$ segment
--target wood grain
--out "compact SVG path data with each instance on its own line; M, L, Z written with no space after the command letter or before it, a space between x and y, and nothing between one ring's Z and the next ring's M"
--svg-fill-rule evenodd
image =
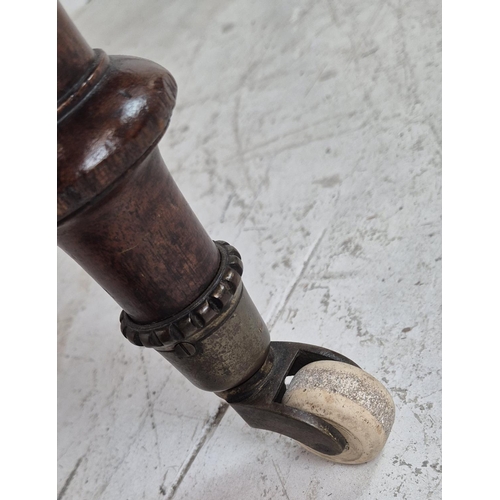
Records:
M177 187L165 166L156 145L167 129L175 102L176 84L169 72L153 62L138 58L121 56L109 57L102 51L92 51L59 5L58 10L58 65L59 69L58 92L58 150L58 245L83 267L120 305L137 322L159 321L177 313L191 304L208 287L220 264L218 251Z

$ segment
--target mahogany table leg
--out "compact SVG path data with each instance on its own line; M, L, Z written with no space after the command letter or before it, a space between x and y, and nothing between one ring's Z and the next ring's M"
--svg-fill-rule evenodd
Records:
M242 283L243 266L239 252L228 243L212 241L179 190L163 162L157 144L167 129L176 98L176 83L168 71L153 62L133 57L109 56L101 50L92 50L58 3L58 245L86 270L124 309L120 319L123 335L134 344L155 349L199 388L215 392L229 402L250 425L279 432L296 439L316 452L338 461L359 462L345 458L349 440L336 423L303 407L283 404L286 390L285 377L317 362L345 366L359 378L357 365L340 354L310 345L270 342L269 332ZM374 417L382 436L376 452L383 446L392 425L395 407L383 386L373 388L367 384L366 391L372 391L378 406L363 408Z

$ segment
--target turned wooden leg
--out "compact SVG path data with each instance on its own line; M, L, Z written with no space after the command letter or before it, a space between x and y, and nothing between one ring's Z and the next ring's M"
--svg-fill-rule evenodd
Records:
M174 79L166 70L151 62L132 57L108 57L103 51L90 49L60 6L58 7L58 244L74 259L138 322L156 321L179 312L191 303L210 283L218 269L219 257L217 249L189 207L163 163L157 145L167 128L175 104L176 86Z
M162 160L157 145L167 128L175 102L176 83L168 71L149 61L127 57L109 57L101 50L92 51L59 5L58 61L60 74L58 94L58 244L96 280L123 308L121 320L123 333L133 344L155 348L202 389L217 391L232 388L250 377L261 367L268 353L269 341L267 330L241 283L242 265L237 252L227 245L213 243L180 192ZM225 350L229 331L239 349ZM253 320L254 328L237 329L243 315L248 326ZM215 326L224 321L224 326L214 333Z
M286 391L285 378L319 362L343 366L344 371L326 367L321 373L324 386L333 371L360 381L363 373L352 361L330 350L309 345L270 341L269 332L242 283L243 266L239 252L228 243L212 241L179 190L162 160L157 145L168 127L176 96L176 84L169 72L155 63L138 58L108 55L101 50L92 50L58 4L58 245L91 275L123 309L120 321L123 335L135 345L155 349L199 388L215 392L231 404L250 425L282 433L293 438L326 457L351 457L337 460L356 463L373 458L374 454L346 455L350 437L332 419L314 412L301 399L288 405L283 403ZM394 418L394 407L384 388L372 381L364 386L378 405L362 409L372 417L370 430L381 431L375 455L385 442ZM306 375L297 376L304 384L311 383ZM355 400L357 395L347 394L346 399ZM288 392L287 400L296 401Z

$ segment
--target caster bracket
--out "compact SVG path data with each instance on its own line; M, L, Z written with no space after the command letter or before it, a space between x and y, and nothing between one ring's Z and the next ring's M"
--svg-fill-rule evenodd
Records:
M333 425L319 417L308 412L287 406L281 402L286 390L285 378L296 374L301 368L310 363L322 360L330 360L342 362L357 366L354 362L342 355L324 348L307 344L287 342L271 342L268 356L260 370L244 383L230 390L217 393L221 398L225 399L246 422L252 427L275 432L288 436L321 453L329 455L338 455L346 448L347 443L344 437Z

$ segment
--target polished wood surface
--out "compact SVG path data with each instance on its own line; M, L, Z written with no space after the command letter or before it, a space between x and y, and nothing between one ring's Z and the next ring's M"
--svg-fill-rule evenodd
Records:
M186 202L161 159L157 144L167 129L175 103L176 84L169 72L157 64L139 58L107 55L101 50L92 51L59 5L58 14L58 245L85 269L118 303L137 322L159 321L177 313L190 305L210 284L219 266L218 250Z
M57 38L58 42L57 61L57 95L58 105L62 101L75 89L80 86L81 80L91 68L96 57L94 52L79 32L65 11L58 2L57 11Z
M123 179L110 192L87 208L69 219L59 227L58 236L59 245L110 293L126 312L137 321L156 321L177 313L193 302L210 283L218 267L219 253L180 192L165 166L158 150L154 148L153 152L137 166L129 170Z

